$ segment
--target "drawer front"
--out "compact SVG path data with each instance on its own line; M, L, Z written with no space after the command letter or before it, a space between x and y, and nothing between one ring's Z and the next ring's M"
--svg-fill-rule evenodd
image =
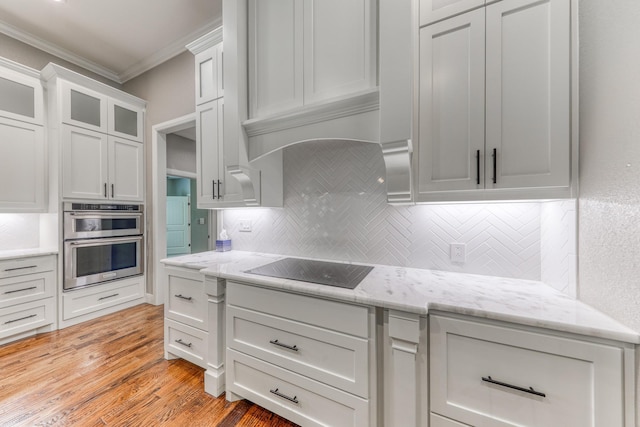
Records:
M469 427L468 425L460 423L456 421L445 418L431 412L430 417L430 422L429 426L432 427Z
M227 345L235 349L282 367L365 398L369 396L368 359L368 340L334 332L289 320L236 307L227 307Z
M54 296L55 290L56 276L54 271L48 271L50 272L31 274L12 278L0 279L0 307L6 307L50 297Z
M105 308L111 307L140 298L144 298L144 283L142 279L121 281L77 290L70 291L63 293L63 319L68 320L83 315L95 312Z
M39 328L54 323L55 319L55 302L54 297L42 300L18 305L6 308L0 309L0 338L7 337L16 334Z
M316 297L308 297L292 293L228 282L227 287L227 304L244 308L321 327L364 338L369 337L368 318L368 311L367 307L326 300Z
M21 276L23 275L42 272L54 271L56 266L56 256L39 256L37 257L26 257L0 261L0 279L4 278Z
M201 367L206 369L207 355L208 334L203 331L175 321L165 318L165 351L189 361Z
M622 349L565 338L551 336L499 326L431 315L430 332L431 411L471 425L494 426L560 426L623 425L623 386Z
M227 349L227 389L253 402L298 424L306 426L330 426L334 427L349 426L369 426L369 412L368 401L312 380L238 352Z
M178 272L168 269L167 279L168 287L167 301L165 304L165 315L169 318L206 331L208 330L207 321L207 297L204 291L204 277L198 273L182 272Z

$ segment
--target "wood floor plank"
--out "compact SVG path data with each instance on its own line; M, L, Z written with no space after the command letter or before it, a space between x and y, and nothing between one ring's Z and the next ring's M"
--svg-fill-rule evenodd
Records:
M125 426L129 427L168 426L219 426L294 427L295 425L248 401L227 402L224 397L214 398L204 392L204 370L181 359L165 360L163 342L163 307L144 304L85 323L0 346L0 426Z

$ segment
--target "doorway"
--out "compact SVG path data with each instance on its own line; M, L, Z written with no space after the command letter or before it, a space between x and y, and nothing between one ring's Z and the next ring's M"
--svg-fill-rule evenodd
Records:
M197 208L197 181L191 178L172 175L167 175L167 256L173 256L198 253L212 249L209 210Z

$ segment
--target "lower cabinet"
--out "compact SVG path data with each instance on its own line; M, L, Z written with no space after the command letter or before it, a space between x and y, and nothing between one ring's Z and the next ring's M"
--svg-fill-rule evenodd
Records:
M56 255L47 256L27 257L0 261L0 345L38 333L56 329Z
M296 423L307 426L377 426L376 383L377 364L376 353L376 310L371 307L355 305L231 282L227 282L226 342L227 399L246 398Z

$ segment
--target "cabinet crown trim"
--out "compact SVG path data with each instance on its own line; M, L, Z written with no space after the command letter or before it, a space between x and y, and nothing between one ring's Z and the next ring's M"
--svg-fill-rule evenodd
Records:
M223 27L221 26L206 34L190 43L186 45L186 48L195 55L205 50L210 47L215 45L221 43L223 39Z

